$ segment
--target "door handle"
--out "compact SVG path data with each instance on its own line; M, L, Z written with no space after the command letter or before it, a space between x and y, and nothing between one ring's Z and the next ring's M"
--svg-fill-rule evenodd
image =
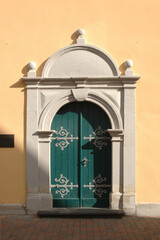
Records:
M85 168L86 166L86 162L92 161L90 160L89 160L84 157L82 161L82 164Z

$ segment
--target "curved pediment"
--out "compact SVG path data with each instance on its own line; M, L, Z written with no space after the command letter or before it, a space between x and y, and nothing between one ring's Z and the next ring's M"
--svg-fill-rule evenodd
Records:
M72 45L71 45L61 49L51 56L48 60L45 65L42 73L42 77L47 78L63 78L67 77L71 78L78 77L108 77L119 76L119 72L118 68L115 63L109 55L100 49L97 48L97 47L85 44L74 44Z

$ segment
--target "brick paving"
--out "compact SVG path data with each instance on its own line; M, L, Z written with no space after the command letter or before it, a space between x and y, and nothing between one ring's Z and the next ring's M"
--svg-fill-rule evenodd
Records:
M61 240L121 240L125 239L130 240L160 240L160 218L153 218L133 217L113 218L38 218L37 216L25 215L2 215L0 218L0 240Z

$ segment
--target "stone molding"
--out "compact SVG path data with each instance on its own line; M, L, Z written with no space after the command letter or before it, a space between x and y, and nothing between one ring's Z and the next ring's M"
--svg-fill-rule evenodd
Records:
M54 132L54 130L47 131L43 131L39 130L37 132L39 138L39 142L50 142L50 138L51 136Z
M33 77L35 78L28 77L24 77L22 78L26 84L27 87L35 86L42 89L45 88L58 88L60 85L63 89L63 86L65 86L65 90L67 88L75 89L73 88L97 88L98 85L98 88L111 88L115 87L122 88L136 88L136 84L140 77L141 76L121 76L105 77L99 76L95 77L91 77L87 76L89 77L65 77L59 78L55 77L49 78L51 77Z
M121 129L108 129L107 131L111 136L112 137L111 140L113 142L122 142L123 140L123 130Z
M55 98L48 103L41 113L39 120L39 124L38 126L40 130L49 130L50 128L51 122L57 111L64 105L70 102L76 101L75 100L75 98L72 93L73 89L71 93L71 91L58 92ZM111 124L114 129L118 129L123 127L122 120L122 119L118 110L114 103L111 100L111 99L95 90L90 90L86 99L84 100L92 102L98 105L105 111L109 118L111 122ZM54 104L54 109L53 107Z
M89 89L72 89L72 93L76 101L85 101L86 97L87 98L89 91Z
M112 129L107 130L112 138L112 191L110 195L110 208L115 209L123 208L127 212L135 214L135 126L135 91L136 83L140 77L133 75L132 67L133 63L130 59L125 62L126 71L124 76L120 75L117 65L107 53L97 47L85 44L84 33L84 29L79 29L77 32L78 39L76 44L71 45L59 50L48 59L43 69L41 77L36 77L36 63L32 62L28 64L29 71L27 77L23 77L27 90L27 118L26 147L27 185L27 203L26 207L28 211L35 211L43 209L52 209L52 197L50 191L50 138L53 132L50 129L52 120L56 113L64 105L76 101L89 101L99 106L108 116L110 120Z
M48 60L45 65L42 73L42 77L63 77L68 76L77 77L81 76L86 77L90 76L95 78L95 74L97 77L104 76L119 76L119 72L118 68L113 60L107 53L100 49L94 46L86 44L74 44L72 45L71 45L61 49L52 55ZM61 67L61 73L56 64L57 61L58 63ZM97 68L95 72L95 67L97 64ZM76 65L79 65L79 68L76 67ZM84 63L85 60L85 65Z

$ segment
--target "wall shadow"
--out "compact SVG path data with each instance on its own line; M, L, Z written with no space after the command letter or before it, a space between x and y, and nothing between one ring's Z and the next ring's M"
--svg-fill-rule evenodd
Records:
M44 66L48 60L50 58L48 58L44 61L43 61L37 69L36 74L37 72L37 77L41 77L42 75L42 73Z
M123 76L125 75L126 67L125 68L125 63L122 63L119 67L120 75Z
M77 42L77 37L78 39L77 32L76 30L71 36L72 43L70 45L78 43Z
M21 150L16 141L16 133L14 133L15 137L15 146L13 150L14 151L18 153L16 153L19 157L17 158L21 159L22 154L23 155L25 160L25 167L26 165L26 111L27 95L25 87L25 84L21 77L20 80L19 78L18 81L11 85L10 88L16 88L20 89L17 91L21 91L23 95L23 101L24 103L22 111L20 114L23 114L23 146L23 151ZM27 76L28 68L28 64L27 64L22 68L21 72L23 75L22 77L26 77ZM25 189L25 200L26 198L27 191L26 176L26 166L25 168L25 172L23 173L24 177ZM18 172L17 171L17 176L19 176ZM15 191L16 193L16 190Z
M23 191L19 184L17 183L21 183L23 180L25 185L24 188L25 194L25 198L26 200L26 193L27 189L26 184L26 170L22 173L19 172L19 169L23 169L24 164L26 165L26 95L25 84L21 78L15 83L13 84L8 88L16 88L20 89L17 91L21 91L23 95L23 99L24 105L21 113L19 114L23 114L23 143L23 147L20 147L17 142L17 138L16 133L13 128L12 134L13 132L14 136L14 148L0 148L1 154L1 160L3 160L3 155L6 151L5 157L6 159L3 164L4 169L1 171L3 171L10 176L7 177L7 180L11 178L9 177L12 176L12 182L10 183L10 187L6 187L6 184L5 187L5 192L9 197L11 194L11 197L9 198L7 203L0 199L3 205L4 204L13 204L12 198L12 194L14 197L14 199L17 193L17 198L23 199L22 198L24 197L23 195L21 196L19 191ZM27 71L27 64L22 70L24 76ZM12 189L11 185L15 182L16 186L15 185ZM12 160L9 164L5 164L11 159ZM20 162L23 159L25 159L25 163ZM20 179L22 178L19 176L24 176L24 179ZM18 203L17 201L17 204L21 203L20 199ZM14 188L14 193L13 195L12 193ZM0 181L5 182L3 179ZM16 156L16 159L13 158ZM15 166L17 166L16 170ZM2 174L1 177L3 178ZM15 171L12 170L15 169Z
M18 80L18 81L14 83L14 84L9 87L11 88L22 88L22 92L26 91L25 90L25 84L22 78L23 77L27 77L28 69L28 64L27 64L22 68L21 73L24 75L19 79Z

